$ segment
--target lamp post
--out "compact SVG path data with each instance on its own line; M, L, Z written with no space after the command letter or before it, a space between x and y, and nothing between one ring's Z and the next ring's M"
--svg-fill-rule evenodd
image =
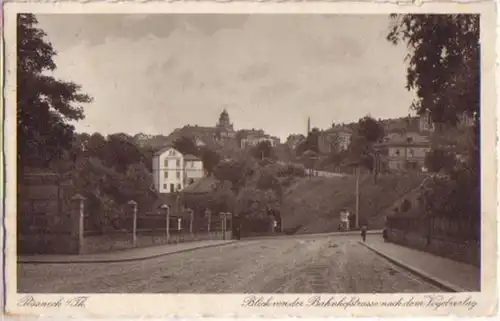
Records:
M165 211L166 229L166 233L167 243L170 238L170 231L169 233L170 225L170 208L168 204L164 204L160 207Z
M356 179L355 188L355 199L356 205L355 212L356 210L355 223L355 228L359 228L359 207L360 203L359 196L359 190L360 170L360 166L359 162L352 162L349 166L353 167L355 172Z
M127 203L132 206L133 216L132 234L133 236L133 245L135 246L137 242L137 235L136 237L137 229L137 202L133 201L135 200L131 200Z

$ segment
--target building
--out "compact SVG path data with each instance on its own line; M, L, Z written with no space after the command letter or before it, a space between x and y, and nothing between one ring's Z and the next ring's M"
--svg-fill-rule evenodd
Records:
M338 152L348 149L351 142L353 131L345 126L335 126L331 128L320 132L318 139L318 148L321 153L330 153L335 151Z
M408 171L413 170L420 171L424 168L425 158L431 148L431 144L428 138L417 133L407 133L399 135L395 134L385 137L382 142L375 145L375 148L381 156L381 166L391 171Z
M219 119L215 127L216 129L216 138L217 140L221 140L234 139L236 136L233 125L230 121L230 119L228 113L226 109L224 109L221 114L220 113Z
M192 184L198 180L204 177L204 172L203 163L201 159L193 155L188 154L184 156L184 187Z
M204 176L203 165L202 161L197 157L190 155L184 155L175 149L169 146L167 146L154 154L153 159L153 181L155 190L161 193L171 193L181 191L186 186L193 183L198 179Z
M426 132L430 133L436 131L437 124L433 121L431 116L429 112L425 112L420 115L420 132ZM457 127L462 129L467 128L474 126L474 117L465 112L464 112L457 115Z
M257 130L253 129L251 130L242 130L238 132L239 140L239 144L242 149L256 146L257 145L262 142L267 141L274 147L280 144L280 138L276 137L266 134L263 130Z

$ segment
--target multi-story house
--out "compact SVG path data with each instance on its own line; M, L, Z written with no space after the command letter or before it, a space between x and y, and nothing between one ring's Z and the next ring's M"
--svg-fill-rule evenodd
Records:
M383 166L389 170L394 171L400 171L415 170L420 171L424 168L425 158L431 148L431 144L428 138L417 133L406 133L400 135L394 134L387 136L379 143L374 146L382 157L384 163Z
M165 147L154 154L153 159L153 182L156 190L161 193L171 193L181 191L186 186L204 176L202 161L196 157L191 155L184 155L172 147Z
M352 130L346 127L340 126L335 126L331 128L320 132L318 139L318 148L321 153L329 153L334 151L339 152L348 149L351 142L352 136Z

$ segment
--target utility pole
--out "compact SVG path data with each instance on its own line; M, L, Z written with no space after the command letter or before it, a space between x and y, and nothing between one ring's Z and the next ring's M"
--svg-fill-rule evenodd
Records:
M360 171L359 164L356 168L356 218L355 222L356 228L359 228L359 181Z

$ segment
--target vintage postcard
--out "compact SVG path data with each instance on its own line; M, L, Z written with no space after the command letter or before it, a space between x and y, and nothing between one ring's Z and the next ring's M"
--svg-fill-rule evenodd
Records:
M3 4L4 74L4 161L5 309L10 315L91 317L104 316L139 317L214 317L491 316L497 313L496 125L495 28L497 9L493 2L407 4L360 2L136 2L118 3L7 3Z

